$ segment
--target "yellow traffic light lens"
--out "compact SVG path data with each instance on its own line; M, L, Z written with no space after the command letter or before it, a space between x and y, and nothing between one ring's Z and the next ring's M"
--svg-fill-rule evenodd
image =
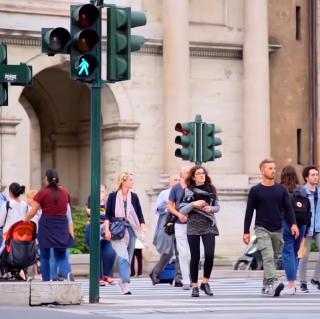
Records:
M90 29L86 29L79 34L77 45L77 49L81 52L86 53L90 51L95 47L99 40L99 36L98 35L94 30Z

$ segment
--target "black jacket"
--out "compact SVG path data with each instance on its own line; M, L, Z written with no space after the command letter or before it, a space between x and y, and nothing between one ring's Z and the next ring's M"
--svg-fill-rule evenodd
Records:
M111 220L115 217L115 208L117 192L113 192L109 194L108 199L106 205L106 219ZM139 199L136 193L131 192L131 202L137 215L140 224L144 224L145 223Z

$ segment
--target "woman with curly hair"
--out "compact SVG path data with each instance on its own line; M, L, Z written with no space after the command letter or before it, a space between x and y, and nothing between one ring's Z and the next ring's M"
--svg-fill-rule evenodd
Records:
M220 207L218 201L216 189L211 180L206 169L200 165L192 167L186 180L186 184L187 188L185 189L183 202L181 203L180 212L188 214L187 229L187 236L191 255L190 268L190 272L192 284L192 297L199 297L198 278L200 255L200 238L202 239L205 257L202 283L199 288L207 295L212 296L213 294L209 284L210 275L213 267L215 244L215 237L217 234L216 220L214 215L219 211Z

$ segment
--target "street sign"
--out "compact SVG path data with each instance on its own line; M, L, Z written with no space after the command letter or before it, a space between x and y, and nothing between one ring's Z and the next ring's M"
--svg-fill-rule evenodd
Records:
M15 65L9 65L3 64L5 65L0 65L0 83L9 83L12 85L19 85L24 86L31 85L32 83L32 67L25 64Z

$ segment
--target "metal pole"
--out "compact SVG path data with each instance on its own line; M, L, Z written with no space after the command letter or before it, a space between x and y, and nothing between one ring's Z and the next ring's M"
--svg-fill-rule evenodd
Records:
M101 89L99 85L97 86L93 84L92 87L91 98L92 102L91 109L91 197L90 195L91 202L90 206L91 210L90 245L90 273L89 296L89 303L99 303L99 284L100 262L100 195L100 179L101 171L100 167L101 163L101 113Z
M195 145L194 143L195 149L195 155L196 153L195 164L197 165L201 165L202 163L202 121L201 115L199 115L197 114L195 118Z
M91 98L91 191L90 195L91 202L90 206L91 210L90 242L90 271L89 294L89 303L99 303L99 288L100 266L100 193L101 161L101 89L102 85L101 78L101 48L98 54L98 66L99 70L97 79L92 83ZM101 17L99 20L99 33L101 36ZM101 16L101 8L100 10L100 18Z

